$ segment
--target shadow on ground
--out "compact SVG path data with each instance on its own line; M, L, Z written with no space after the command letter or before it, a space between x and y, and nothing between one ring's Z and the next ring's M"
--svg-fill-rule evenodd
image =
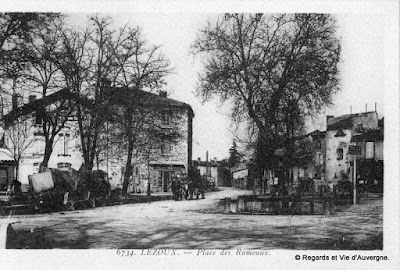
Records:
M185 249L197 249L202 248L225 249L246 248L245 243L251 243L251 247L255 249L306 249L329 250L381 250L383 246L383 235L381 231L377 234L371 233L359 238L358 232L348 233L339 232L335 227L327 230L322 234L316 235L300 225L292 226L269 226L268 230L259 230L245 231L241 228L233 228L227 229L221 228L171 227L155 230L150 227L148 231L136 231L127 229L115 231L113 227L108 227L108 222L92 222L85 224L74 224L70 221L72 225L69 231L62 231L56 226L38 228L32 232L20 230L15 232L9 248L20 249L47 249L51 248L72 249L87 249L91 248L112 249L170 248Z

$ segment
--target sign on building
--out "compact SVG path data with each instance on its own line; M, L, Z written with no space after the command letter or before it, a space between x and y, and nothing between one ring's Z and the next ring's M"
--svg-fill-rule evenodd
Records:
M361 147L362 146L350 145L349 144L349 149L348 153L352 155L361 155L362 152Z

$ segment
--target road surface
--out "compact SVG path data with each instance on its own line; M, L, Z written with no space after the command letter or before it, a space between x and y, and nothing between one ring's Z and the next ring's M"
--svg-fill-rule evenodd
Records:
M240 195L251 194L251 191L223 187L221 191L206 194L206 199L186 201L162 201L105 207L77 211L13 217L15 233L12 248L21 248L101 249L141 249L145 248L210 249L306 249L382 249L382 200L374 200L362 205L350 206L344 211L328 217L322 215L306 216L238 215L222 213L221 199L228 197L234 198Z

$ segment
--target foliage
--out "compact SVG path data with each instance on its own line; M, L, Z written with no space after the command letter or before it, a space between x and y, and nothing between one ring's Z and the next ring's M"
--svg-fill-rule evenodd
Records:
M259 167L269 167L274 165L273 155L276 149L285 148L289 162L294 150L294 138L304 132L304 121L307 116L311 116L321 111L324 107L332 104L332 97L338 90L338 66L340 51L339 40L335 37L336 29L335 21L332 16L324 14L225 14L200 31L192 47L194 53L204 56L204 70L199 76L197 93L205 102L216 96L223 102L232 102L231 120L249 125L247 131Z
M230 154L228 162L229 163L229 167L231 167L231 168L238 164L240 162L241 156L237 149L236 143L234 139L231 149L230 147Z

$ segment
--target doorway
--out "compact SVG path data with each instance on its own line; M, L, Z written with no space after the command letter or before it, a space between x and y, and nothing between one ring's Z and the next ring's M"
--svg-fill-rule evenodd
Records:
M163 171L163 190L164 192L168 192L168 187L170 183L170 171Z

